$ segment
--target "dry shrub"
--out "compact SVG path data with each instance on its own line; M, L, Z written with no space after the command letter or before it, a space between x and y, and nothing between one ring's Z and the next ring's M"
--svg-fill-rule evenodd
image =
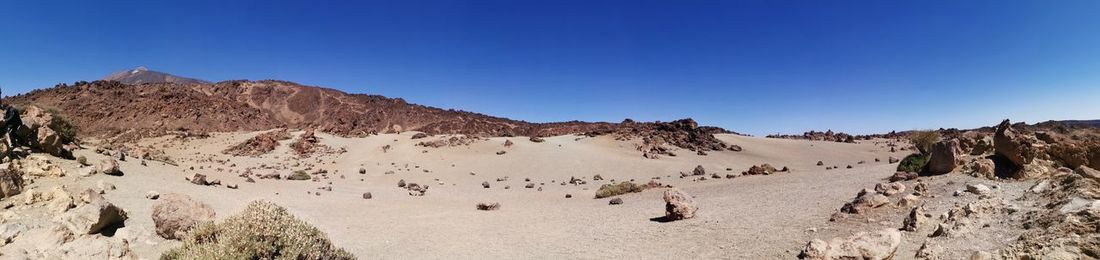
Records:
M166 251L160 259L357 259L353 254L334 246L323 232L288 213L286 209L267 201L252 201L243 212L229 217L219 224L205 223L185 235L182 246Z

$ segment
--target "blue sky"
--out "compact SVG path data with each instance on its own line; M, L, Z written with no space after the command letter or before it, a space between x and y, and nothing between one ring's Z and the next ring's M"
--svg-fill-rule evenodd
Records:
M992 125L1004 118L1033 122L1052 119L1100 119L1100 36L1099 1L517 1L151 1L42 1L0 1L0 84L6 96L60 83L101 78L109 73L138 66L213 81L236 79L281 79L358 93L380 94L430 106L461 109L534 122L577 120L618 122L625 118L650 121L692 117L701 123L757 135L830 129L855 133L947 127L965 128Z

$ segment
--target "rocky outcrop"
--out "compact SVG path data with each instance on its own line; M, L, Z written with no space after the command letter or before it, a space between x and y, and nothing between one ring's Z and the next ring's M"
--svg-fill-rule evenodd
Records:
M671 221L687 219L693 218L698 208L693 198L679 189L666 189L664 193L663 198L666 203L665 212L666 210L665 220Z
M279 141L290 139L290 135L287 129L280 129L272 131L265 132L248 139L223 151L224 154L239 156L257 156L269 153L277 148L279 144Z
M57 131L73 131L72 126L58 115L46 111L36 106L26 106L20 115L20 119L23 124L16 133L20 144L30 147L32 151L47 153L62 158L73 158L72 153L67 145L74 140L69 140L72 136L65 137ZM68 133L71 135L76 133Z
M902 235L898 230L890 229L885 229L874 233L862 232L858 233L846 238L835 238L828 242L818 239L812 240L806 245L798 256L801 259L828 260L837 259L892 259L898 247L901 243Z
M1012 129L1010 121L1006 119L999 124L996 128L994 138L994 147L996 154L1005 158L1017 167L1021 167L1032 162L1039 153L1038 148L1033 146L1036 140L1031 139L1026 135L1018 133Z
M167 239L181 239L187 232L205 222L213 221L215 216L215 212L209 205L194 200L190 197L185 195L172 193L163 195L153 207L152 218L156 228L156 233L160 236Z
M960 159L958 143L956 140L945 140L933 144L930 150L930 157L927 166L927 171L932 174L944 174L953 171L956 167Z

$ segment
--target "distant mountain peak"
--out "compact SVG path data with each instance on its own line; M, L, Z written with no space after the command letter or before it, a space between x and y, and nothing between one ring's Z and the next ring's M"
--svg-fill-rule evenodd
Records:
M116 72L104 78L104 80L118 81L122 83L134 85L148 83L168 83L191 84L211 84L211 82L202 80L178 76L162 72L153 71L144 66L140 66L133 69Z

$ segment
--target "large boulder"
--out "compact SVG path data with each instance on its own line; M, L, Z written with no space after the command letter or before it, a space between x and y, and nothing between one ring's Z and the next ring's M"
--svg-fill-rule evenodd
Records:
M22 192L24 186L23 173L11 167L11 164L0 164L0 198L9 198Z
M698 208L691 196L678 189L667 189L662 197L666 203L666 220L672 221L693 218Z
M160 236L167 239L181 239L189 231L203 223L214 220L215 212L209 205L196 201L185 195L172 193L161 196L158 202L154 205L152 216L156 229L156 233Z
M996 154L1004 157L1018 167L1031 163L1039 153L1038 149L1033 146L1036 140L1032 140L1025 135L1016 132L1012 129L1010 121L1006 119L997 126L994 138L994 147Z
M959 153L958 142L955 140L945 140L933 144L931 148L929 161L927 167L928 172L932 174L943 174L951 172L956 168L959 157Z
M74 234L93 234L98 233L106 228L120 226L128 218L127 214L124 210L109 202L99 194L89 189L82 193L82 199L85 203L77 207L58 217L60 222L70 229Z
M897 249L901 242L902 236L901 232L895 229L887 229L872 233L861 232L846 238L835 238L828 242L818 239L812 240L806 245L798 256L801 259L892 259Z

